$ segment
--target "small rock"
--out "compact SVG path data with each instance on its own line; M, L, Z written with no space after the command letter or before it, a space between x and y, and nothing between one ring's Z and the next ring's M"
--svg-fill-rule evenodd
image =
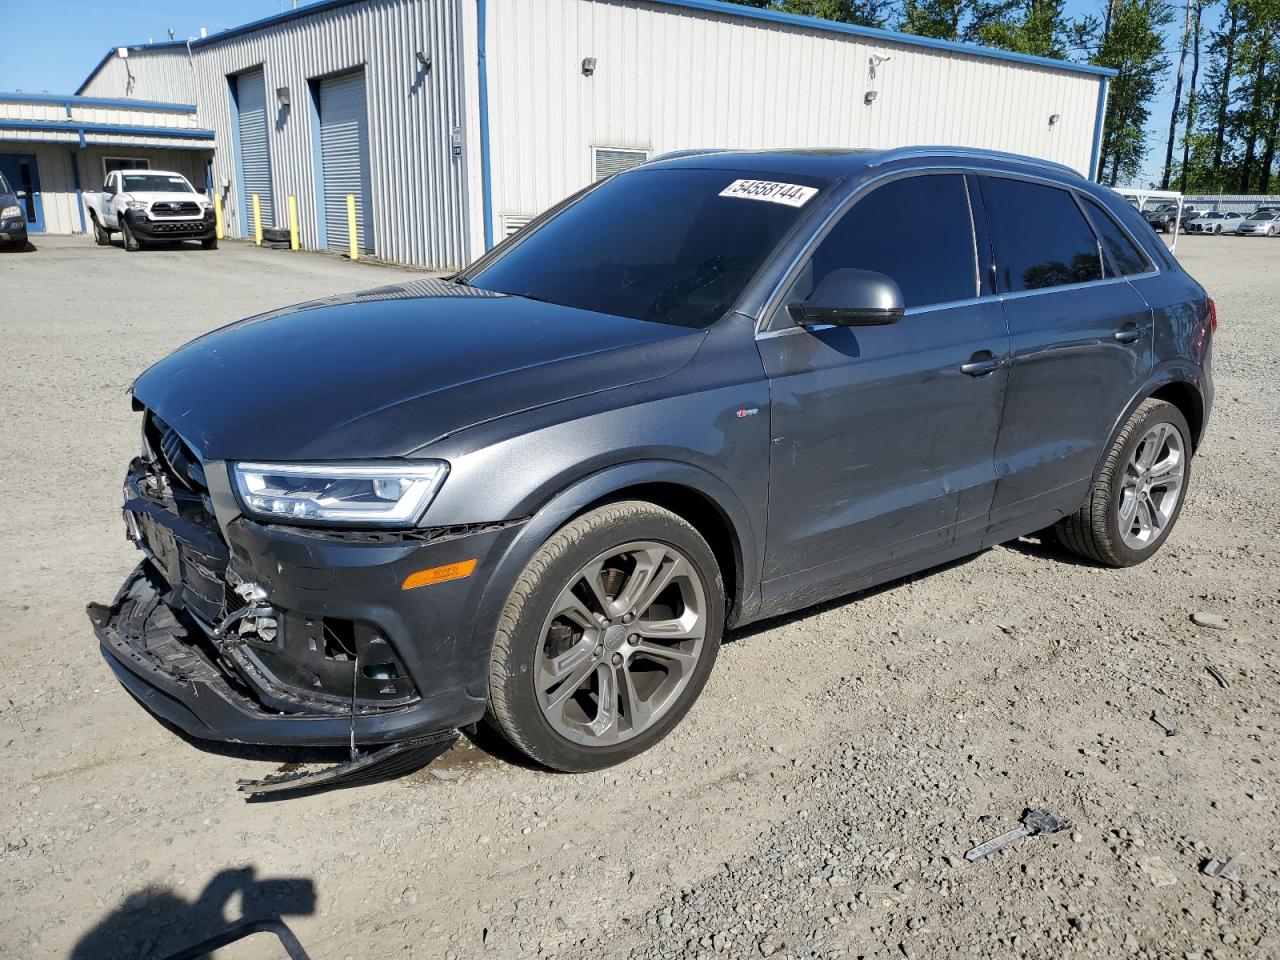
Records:
M1138 867L1147 877L1152 884L1157 887L1169 887L1177 884L1178 880L1177 876L1168 866L1163 859L1157 856L1141 858L1137 862Z
M1221 615L1209 612L1194 612L1191 617L1192 621L1199 626L1216 630L1224 630L1228 629L1228 622L1227 618Z
M1122 945L1124 950L1129 953L1137 953L1139 946L1138 941L1132 932L1128 932L1125 937Z
M413 886L407 888L402 892L401 897L402 902L412 905L417 905L419 897L418 892Z
M1228 881L1237 881L1240 877L1243 867L1243 865L1237 856L1232 856L1218 871L1217 876Z

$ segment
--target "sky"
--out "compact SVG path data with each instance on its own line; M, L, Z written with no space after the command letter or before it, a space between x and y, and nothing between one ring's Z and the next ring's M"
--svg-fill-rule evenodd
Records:
M166 40L170 28L179 39L197 35L202 26L212 33L290 9L294 0L219 0L215 3L180 0L47 0L40 4L23 3L20 26L10 17L11 39L20 40L6 45L6 55L0 61L0 91L72 93L106 52L116 46ZM1174 77L1172 68L1152 106L1150 152L1140 181L1158 179L1163 162ZM1067 0L1067 15L1099 14L1103 0ZM1170 27L1170 49L1178 43L1180 23ZM0 0L0 7L17 4L20 0ZM1205 18L1205 33L1212 27L1209 15Z

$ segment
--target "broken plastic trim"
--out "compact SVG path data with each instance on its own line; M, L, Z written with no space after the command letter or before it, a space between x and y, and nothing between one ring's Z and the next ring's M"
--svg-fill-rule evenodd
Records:
M366 753L357 752L352 759L320 771L275 774L256 780L242 779L238 781L238 788L247 798L294 793L322 787L351 786L399 776L424 766L447 751L458 739L457 731L450 731L423 739L403 741Z

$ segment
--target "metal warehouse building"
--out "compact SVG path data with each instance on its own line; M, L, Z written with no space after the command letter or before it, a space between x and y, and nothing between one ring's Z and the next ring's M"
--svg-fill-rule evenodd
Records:
M90 98L194 104L193 124L214 136L208 188L222 193L229 236L251 236L251 197L258 194L265 225L288 226L288 197L296 197L302 246L347 248L346 196L356 197L359 247L384 259L442 269L461 265L550 205L601 176L662 152L700 146L756 148L793 146L882 147L915 143L943 143L1008 150L1049 158L1090 174L1096 162L1110 70L764 11L708 0L326 0L205 38L111 50L77 92Z

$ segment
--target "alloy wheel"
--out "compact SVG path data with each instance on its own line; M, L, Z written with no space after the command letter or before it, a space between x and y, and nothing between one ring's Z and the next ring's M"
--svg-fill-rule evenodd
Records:
M640 540L609 549L582 567L561 591L543 625L534 672L537 699L544 716L557 733L580 745L607 746L631 739L658 721L676 702L693 675L705 646L708 622L706 584L688 556L670 544Z
M1162 422L1154 425L1134 448L1124 471L1117 508L1120 534L1125 544L1135 551L1145 549L1161 536L1173 518L1184 487L1187 462L1183 438L1179 430L1170 423Z

